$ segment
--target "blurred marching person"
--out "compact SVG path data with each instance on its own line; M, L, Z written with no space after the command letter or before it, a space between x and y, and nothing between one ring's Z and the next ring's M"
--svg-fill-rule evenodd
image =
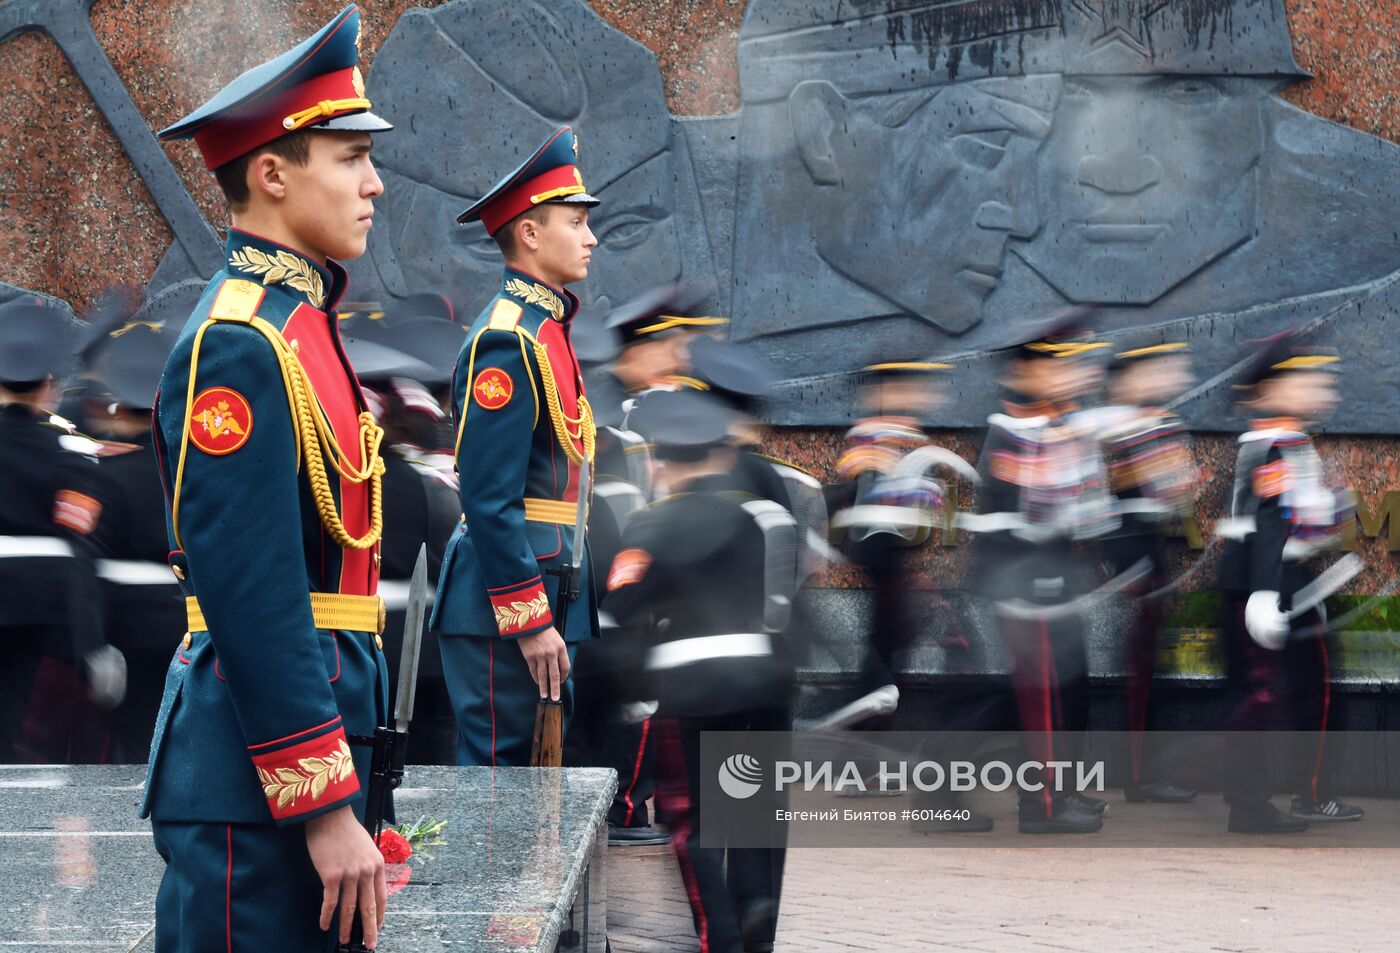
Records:
M1076 759L1088 721L1089 693L1084 611L1075 600L1090 589L1090 565L1075 543L1100 535L1113 524L1106 476L1094 437L1065 419L1099 376L1088 360L1105 344L1090 341L1077 315L1061 315L1024 334L1004 352L1004 412L991 415L981 458L978 514L964 524L980 535L972 576L993 606L1010 660L1011 678L1026 754L1039 763ZM1101 829L1106 802L1054 784L1049 773L1021 791L1018 813L1020 831L1027 833L1093 832Z
M1340 584L1319 575L1324 554L1335 545L1354 512L1352 496L1332 483L1306 429L1336 409L1338 356L1288 332L1249 345L1248 364L1238 383L1240 409L1251 418L1249 430L1240 437L1229 516L1216 526L1226 542L1219 569L1219 583L1226 596L1224 627L1233 708L1227 722L1225 796L1230 806L1229 831L1286 833L1304 830L1311 821L1359 820L1365 812L1336 796L1343 745L1335 730L1343 722L1338 699L1332 694L1326 611L1321 600ZM1244 733L1270 729L1295 731L1289 782L1294 792L1289 814L1272 805L1265 738Z
M0 641L6 660L0 668L0 761L34 763L76 763L109 761L109 732L105 712L120 703L125 692L126 666L122 654L104 641L93 541L102 513L93 443L51 417L61 389L54 378L67 356L65 317L33 298L21 298L0 307L0 501Z
M655 792L655 762L654 701L637 698L635 660L644 631L638 626L621 627L608 612L599 612L601 638L581 645L574 660L575 713L564 751L565 766L608 767L618 771L618 787L607 816L610 846L642 846L668 843L669 834L653 826L648 802ZM597 430L592 507L588 515L589 551L597 567L608 567L621 547L622 534L631 518L650 502L652 459L643 437L624 428L623 402L627 396L608 368L619 352L618 335L606 326L597 312L582 311L575 321L571 338L583 372Z
M1135 603L1123 637L1127 674L1130 780L1123 793L1130 802L1184 803L1193 800L1197 792L1174 785L1163 776L1164 766L1147 762L1145 747L1151 712L1151 685L1165 590L1168 583L1165 532L1171 524L1190 514L1196 481L1189 436L1181 419L1161 406L1184 391L1192 382L1188 345L1180 341L1124 348L1115 354L1108 368L1106 405L1092 412L1120 522L1102 540L1101 556L1107 578L1120 578L1140 567L1148 572L1127 591Z
M689 374L691 365L690 344L704 335L727 326L729 320L723 317L686 314L695 306L695 294L678 285L662 285L610 310L604 327L619 334L621 347L609 370L627 396L626 409L630 411L632 400L651 389L674 390L680 383L679 379Z
M896 683L897 655L913 639L915 620L908 595L911 581L904 564L907 552L930 538L934 512L944 504L937 485L922 472L907 475L898 471L912 452L931 445L921 423L942 401L934 375L951 365L922 361L895 361L866 366L860 395L862 416L846 434L846 449L835 465L840 482L829 505L835 512L831 523L843 538L845 552L871 576L874 604L857 684L858 698L815 723L816 730L846 727L887 728L898 705L899 691Z
M125 656L129 665L126 699L111 713L117 760L126 763L146 762L164 687L166 667L186 628L185 600L167 562L169 550L165 524L165 501L156 467L151 417L161 373L175 336L154 325L136 322L112 332L102 347L101 371L92 374L85 399L85 416L95 435L108 439L109 450L98 466L97 496L104 510L94 539L99 549L107 637Z
M457 479L451 468L450 423L428 391L450 379L452 361L465 338L464 328L437 318L425 318L393 324L374 340L343 338L346 353L359 378L367 402L384 432L381 454L385 468L381 481L385 525L389 528L380 545L380 593L390 614L382 635L391 691L396 691L404 628L402 621L409 581L420 547L425 545L429 576L439 574L446 545L459 518ZM422 634L413 730L409 740L408 763L455 765L456 721L446 687L436 635L429 629ZM414 356L410 351L439 355L436 367Z
M685 390L652 394L636 408L634 423L652 444L671 494L629 521L608 575L604 607L623 625L645 626L651 640L644 664L651 682L646 693L659 701L657 814L670 830L701 948L718 953L771 952L776 928L785 850L778 848L740 850L699 846L700 737L704 731L783 731L790 725L791 669L774 640L788 625L796 568L796 522L777 503L734 492L735 449L730 442L732 412L710 394Z

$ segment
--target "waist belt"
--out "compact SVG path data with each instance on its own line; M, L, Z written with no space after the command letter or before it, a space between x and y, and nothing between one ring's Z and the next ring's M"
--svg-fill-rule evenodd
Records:
M527 497L523 499L525 521L575 526L577 521L577 502ZM467 519L464 513L459 520L466 526Z
M314 592L309 594L315 626L319 629L342 630L380 634L385 627L385 602L378 596L364 596ZM202 611L195 597L186 597L186 604L188 632L207 632L208 628Z
M75 554L70 544L65 540L57 537L39 536L0 536L0 557L63 557L72 558Z
M764 633L734 633L699 637L662 643L651 648L647 658L647 667L652 670L665 670L701 661L720 658L768 656L773 654L771 637Z

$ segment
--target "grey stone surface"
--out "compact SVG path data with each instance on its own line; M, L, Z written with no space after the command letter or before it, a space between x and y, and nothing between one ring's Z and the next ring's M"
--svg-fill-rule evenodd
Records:
M573 930L598 942L606 923L606 813L617 784L613 771L600 769L527 769L414 767L398 795L398 811L407 820L423 815L448 821L445 846L422 848L406 885L393 896L380 949L387 952L444 948L494 951L553 950L562 931ZM30 767L0 766L0 882L5 885L5 902L0 908L0 948L61 947L125 950L144 947L154 923L154 898L163 866L151 842L149 824L135 817L145 770L140 766Z
M1027 0L961 5L900 0L847 4L752 0L740 35L741 106L733 303L734 335L761 346L790 379L783 423L842 423L852 405L851 370L867 362L932 353L963 356L954 384L959 397L939 414L939 425L977 426L995 397L997 373L984 352L1007 341L1017 325L1071 304L1094 305L1107 336L1122 340L1190 339L1205 384L1178 408L1195 429L1231 429L1231 359L1241 341L1303 323L1340 346L1356 373L1336 430L1395 433L1393 357L1361 343L1396 314L1392 283L1400 264L1400 244L1394 231L1400 148L1305 113L1276 98L1282 84L1304 76L1293 61L1282 0Z

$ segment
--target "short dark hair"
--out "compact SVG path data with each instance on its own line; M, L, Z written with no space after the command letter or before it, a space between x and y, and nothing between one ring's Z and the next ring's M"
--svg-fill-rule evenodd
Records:
M296 130L278 138L216 168L214 174L229 206L235 210L243 210L252 196L247 181L247 173L254 158L264 153L270 153L299 166L306 166L310 156L310 135L314 130Z
M509 260L517 254L516 226L522 221L527 220L543 225L548 220L549 209L553 207L553 203L541 203L528 209L511 220L494 234L494 238L505 259Z

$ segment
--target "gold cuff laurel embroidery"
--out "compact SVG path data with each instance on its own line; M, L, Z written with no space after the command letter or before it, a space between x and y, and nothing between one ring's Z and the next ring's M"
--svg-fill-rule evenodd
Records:
M316 308L323 308L325 300L324 284L320 275L309 262L283 249L270 254L253 247L244 247L233 252L229 263L243 272L256 275L267 285L282 284L306 294Z
M289 807L297 800L309 793L313 801L318 800L332 783L339 783L347 779L354 771L353 757L345 739L340 739L337 750L325 758L311 757L299 759L297 767L281 767L272 771L258 766L257 771L266 798L270 801L275 798L278 809Z
M531 284L517 278L512 278L506 283L505 290L529 304L542 307L557 319L563 318L565 307L563 301L549 289L538 283Z
M497 605L493 606L498 627L503 633L522 627L547 614L549 609L547 592L541 591L528 601L514 601L506 606Z

